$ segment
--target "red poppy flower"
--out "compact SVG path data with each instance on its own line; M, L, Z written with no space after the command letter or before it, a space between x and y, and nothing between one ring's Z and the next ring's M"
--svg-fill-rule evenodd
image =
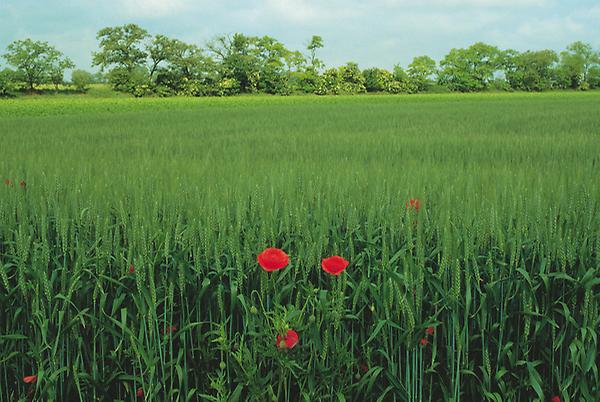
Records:
M368 372L369 368L367 364L365 362L361 362L359 365L361 371L364 373Z
M299 338L299 337L296 331L292 330L288 330L286 334L283 338L279 334L277 335L276 344L277 347L283 349L291 349L295 347L298 342Z
M133 274L135 272L134 265L132 264L130 264L129 271L130 274Z
M411 209L414 208L417 213L419 211L421 206L420 201L419 199L411 198L409 202L405 204L407 209Z
M551 398L551 402L561 402L561 398L558 396L554 396Z
M339 256L333 256L322 260L322 267L324 271L332 275L338 275L342 273L346 269L349 264L347 260Z
M144 392L142 387L139 387L136 391L136 396L139 398L143 398L144 396Z
M427 331L425 331L427 335L433 335L435 331L434 327L433 326L429 326L426 330Z
M29 376L25 376L23 379L23 382L27 384L32 384L37 382L37 375L33 375Z
M421 346L423 346L423 347L427 345L428 344L428 340L426 338L422 338L420 342Z
M259 264L265 271L270 272L278 270L283 268L288 265L289 261L289 256L282 250L274 247L265 249L262 253L258 255L257 259Z
M12 185L12 180L10 179L5 179L4 182L4 184L8 186Z
M26 182L23 180L22 179L19 183L19 185L21 188L25 188L26 186Z

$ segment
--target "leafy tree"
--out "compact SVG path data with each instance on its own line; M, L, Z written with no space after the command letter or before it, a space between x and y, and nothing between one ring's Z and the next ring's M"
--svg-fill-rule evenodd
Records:
M208 45L208 49L214 56L220 67L220 74L222 78L232 78L237 81L241 92L252 92L259 91L270 93L287 94L290 90L290 77L293 70L299 71L305 60L299 52L293 52L288 49L279 41L269 36L259 37L246 36L237 32L232 36L223 36L219 37Z
M330 68L325 71L319 78L315 93L319 95L336 95L342 93L342 81L339 70L336 68Z
M259 82L258 89L270 94L288 94L290 90L289 83L290 70L298 61L294 62L293 59L299 56L290 51L280 42L273 38L268 36L260 38L256 38L254 51L257 57L257 61L259 76Z
M563 84L565 87L585 89L589 87L589 73L591 68L600 63L600 55L594 51L590 44L578 41L569 45L565 51L561 52L559 73L563 79Z
M10 69L6 68L7 69L0 70L0 97L6 97L13 96L17 90L18 84L18 74L14 71Z
M409 94L417 92L417 88L411 80L407 72L399 65L395 65L392 73L394 81L390 87L389 92L394 93L407 93Z
M90 84L94 83L94 77L91 73L84 70L77 69L73 71L71 75L71 82L79 92L80 91L84 92L88 89Z
M357 63L349 62L344 66L339 67L339 74L341 82L341 88L343 93L349 94L353 94L362 93L366 91L365 86L365 79L360 70Z
M104 28L98 32L97 37L99 41L100 51L93 53L93 66L99 66L102 72L112 66L123 68L128 71L132 71L145 63L148 55L143 46L143 41L149 36L147 31L133 23L121 26Z
M134 24L128 24L121 26L104 28L98 32L97 37L100 41L99 45L100 51L93 53L93 66L99 66L101 72L109 70L108 79L115 89L125 91L131 91L139 82L139 73L141 68L145 68L145 64L148 57L144 44L145 39L149 36L147 31Z
M408 76L418 92L426 91L430 85L432 76L436 73L436 62L428 56L419 56L414 58L408 68Z
M55 65L50 68L49 74L50 82L54 85L56 90L58 90L59 86L64 83L64 73L66 69L74 68L75 66L73 62L68 59L61 60Z
M172 39L162 35L156 35L147 50L150 61L149 72L149 78L153 79L155 73L159 67L160 63L167 61L172 62L175 58L176 53L186 52L188 45L176 39Z
M600 66L595 65L591 67L588 72L588 76L587 81L588 82L591 89L596 89L600 88Z
M22 75L30 90L33 91L36 85L51 82L56 82L59 76L61 81L64 74L64 70L73 66L72 61L55 48L46 42L40 41L34 41L29 38L24 40L18 40L10 44L7 49L9 51L3 56L9 64L15 67L20 75Z
M155 40L154 44L155 48L148 51L151 55L150 75L155 77L155 82L158 88L167 88L175 93L187 95L204 95L209 93L206 88L207 85L214 86L218 80L216 73L218 68L212 60L204 55L201 49L195 45L185 43L179 40L166 38L162 37L159 41ZM158 65L162 62L162 66Z
M240 92L253 92L256 90L259 73L259 65L258 60L252 49L257 39L256 37L250 37L237 32L232 36L222 36L218 37L208 45L208 49L215 57L220 64L221 70L221 76L224 78L231 78L239 83Z
M467 48L452 49L444 58L440 63L441 70L438 77L440 84L447 85L450 90L463 92L480 91L486 89L489 83L493 80L495 72L502 66L502 55L498 48L479 42Z
M554 68L558 60L557 54L551 50L527 51L523 53L519 53L511 50L504 55L505 76L511 88L519 90L532 91L542 91L552 88L554 77Z
M97 72L93 74L93 83L105 83L109 82L107 80L106 74L102 73L104 72L97 71Z
M382 92L386 90L387 86L386 79L386 73L390 74L389 72L383 69L377 68L371 68L363 70L363 75L365 84L365 88L367 92Z
M320 69L324 67L324 63L319 59L317 58L316 54L318 49L324 48L324 45L322 37L317 35L313 35L310 42L307 46L307 50L309 51L309 59L310 65L315 71L319 71Z

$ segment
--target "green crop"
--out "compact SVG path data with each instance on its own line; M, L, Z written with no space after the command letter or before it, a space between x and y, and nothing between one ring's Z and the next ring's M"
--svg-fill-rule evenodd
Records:
M557 394L565 401L600 400L598 345L600 317L600 93L322 97L271 97L139 99L44 98L0 101L0 401L137 400L175 401L200 400L226 401L243 400L519 401L546 400ZM263 272L256 259L266 247L279 247L289 255L289 266L274 272ZM321 260L337 254L351 263L339 277L327 274L321 267ZM300 337L293 349L276 348L276 338L292 328ZM23 382L29 375L37 375L36 382Z

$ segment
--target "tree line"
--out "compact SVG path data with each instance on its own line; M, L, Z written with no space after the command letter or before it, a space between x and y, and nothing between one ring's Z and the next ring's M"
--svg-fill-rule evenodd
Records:
M397 64L391 71L381 68L360 69L357 63L351 62L339 67L326 67L318 54L325 44L320 36L313 36L303 51L289 49L281 42L270 36L248 36L240 33L220 36L206 44L204 48L159 34L151 36L148 31L135 24L104 28L98 32L99 50L93 53L92 66L100 70L95 74L82 70L72 70L70 83L66 83L64 77L66 71L75 67L74 63L60 51L46 42L28 39L15 41L8 46L3 58L12 68L0 70L0 96L13 94L18 91L34 91L41 86L50 84L57 87L68 84L81 91L85 91L91 83L108 82L115 90L139 96L225 96L243 93L261 93L285 95L296 93L333 94L355 94L367 92L412 93L435 91L475 92L493 89L500 90L541 91L553 89L572 89L583 90L600 88L600 53L589 44L577 40L560 53L550 49L520 52L512 49L503 50L480 41L466 48L454 48L438 63L429 56L418 56L405 68Z

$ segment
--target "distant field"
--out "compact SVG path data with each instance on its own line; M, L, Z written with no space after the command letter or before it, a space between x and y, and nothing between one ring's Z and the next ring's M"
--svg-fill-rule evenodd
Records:
M135 400L138 387L152 400L330 400L527 401L559 395L565 400L600 400L600 382L597 339L600 329L600 92L570 93L321 97L150 98L32 97L0 101L0 401L30 397L36 400ZM269 246L280 247L290 255L289 267L266 274L257 263L257 255ZM331 277L321 269L321 258L342 255L351 263L341 276ZM276 336L287 325L299 334L299 344L289 351L275 348ZM37 386L21 381L29 374L38 374ZM420 210L410 206L410 198L420 201Z

